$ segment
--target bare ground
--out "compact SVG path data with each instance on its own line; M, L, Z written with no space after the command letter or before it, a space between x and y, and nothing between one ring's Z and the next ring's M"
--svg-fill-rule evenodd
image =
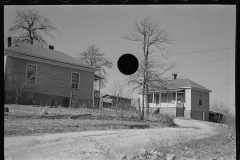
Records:
M54 160L61 159L68 160L72 159L87 160L89 159L94 160L120 159L123 154L132 155L136 153L138 149L143 147L166 146L170 146L174 144L188 141L192 139L197 139L211 136L217 134L215 129L218 125L207 122L191 120L175 119L174 122L183 128L160 128L148 129L126 130L98 131L67 133L49 134L29 136L5 137L4 140L4 147L5 159L19 159L28 160L32 159L39 160L50 159Z

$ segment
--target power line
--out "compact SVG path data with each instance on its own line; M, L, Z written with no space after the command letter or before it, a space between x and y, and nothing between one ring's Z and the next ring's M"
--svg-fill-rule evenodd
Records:
M235 48L236 47L227 47L229 48L224 48L211 50L207 50L192 52L178 53L172 54L169 56L178 55L187 54L196 53L209 52L214 51L223 50Z
M235 57L236 56L231 56L233 57L228 57L221 59L210 61L196 64L189 65L175 68L171 68L173 69L177 69L189 67L194 66L205 64L214 62L223 60ZM112 73L107 75L116 76L120 76L124 74L119 73L121 74L116 73Z
M221 85L216 86L211 88L213 90L219 89L229 85L233 83L233 81L227 83L225 83Z
M223 50L235 48L236 47L229 47L225 48L216 49L208 50L197 51L189 52L185 52L179 53L169 54L169 56L173 56L187 54L198 53L209 52ZM159 55L153 55L156 56L163 56L161 54Z
M221 59L210 61L196 64L189 65L175 68L172 69L175 69L183 68L187 67L200 65L210 63L223 60L235 57L236 56L231 56L233 57L229 57Z
M211 90L216 90L227 86L229 85L224 85L224 86L217 88Z
M227 47L225 48L215 49L209 50L195 51L189 52L185 52L179 53L169 54L169 56L173 56L177 55L188 54L196 53L209 52L223 50L235 48L236 47ZM107 56L107 58L120 58L121 54L119 57L119 55L115 55L113 56ZM141 55L134 55L137 57L141 58ZM155 56L162 56L162 54L158 54L160 55L152 55Z

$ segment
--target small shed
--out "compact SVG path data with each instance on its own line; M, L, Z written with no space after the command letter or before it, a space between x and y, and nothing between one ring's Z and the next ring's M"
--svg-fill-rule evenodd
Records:
M209 111L209 122L222 123L224 122L224 115L220 113L213 111Z
M101 97L103 102L103 107L107 108L111 107L115 107L116 105L116 103L120 105L120 104L125 106L126 107L131 107L132 103L132 99L124 97L116 96L107 94Z

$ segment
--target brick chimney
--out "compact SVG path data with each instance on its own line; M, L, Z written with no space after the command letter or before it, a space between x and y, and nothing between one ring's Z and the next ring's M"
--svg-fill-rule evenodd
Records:
M54 46L50 45L49 44L49 49L54 50Z
M8 37L7 40L7 44L8 42L7 48L11 47L11 37Z
M178 74L174 73L171 75L173 76L173 80L176 80L177 76L177 75Z

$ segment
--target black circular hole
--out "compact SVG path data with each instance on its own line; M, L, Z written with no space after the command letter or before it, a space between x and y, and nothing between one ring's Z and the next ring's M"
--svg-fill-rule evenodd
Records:
M118 59L117 65L120 72L126 75L130 75L136 72L138 68L139 62L138 64L138 59L133 55L128 53L123 55Z

